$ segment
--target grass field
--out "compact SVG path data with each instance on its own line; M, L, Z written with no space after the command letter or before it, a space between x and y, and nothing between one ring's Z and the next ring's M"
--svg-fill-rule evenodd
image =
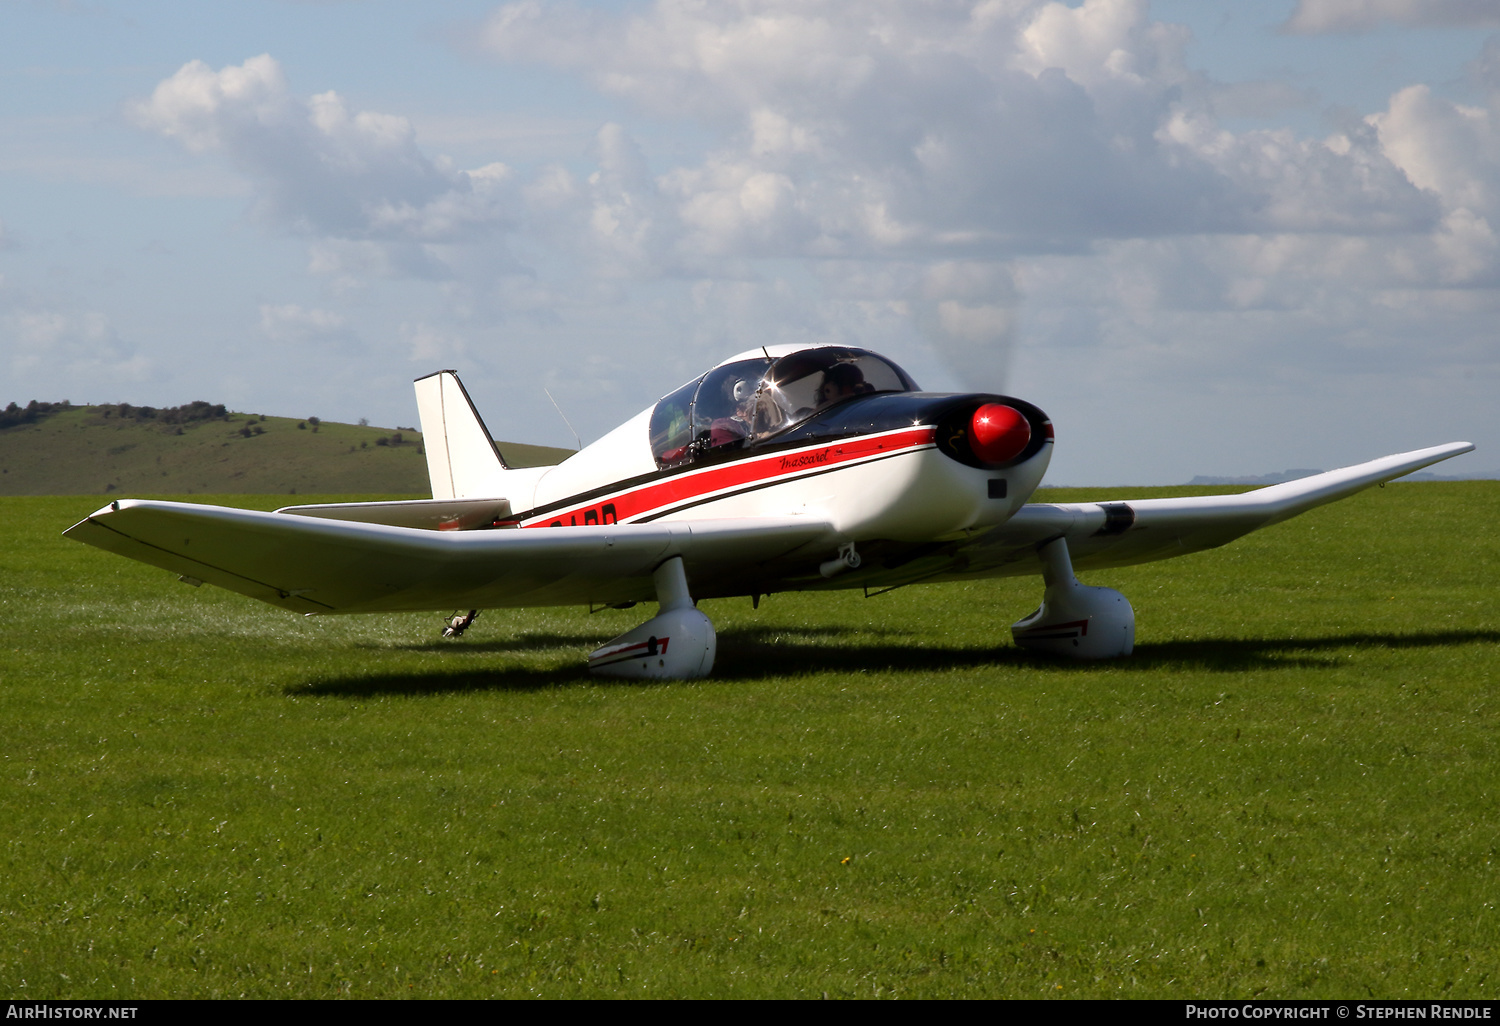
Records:
M1500 483L1395 484L1316 511L1213 553L1085 578L1124 590L1138 613L1138 650L1130 659L1095 665L1039 662L1010 645L1007 625L1037 604L1037 580L914 587L866 601L856 593L703 603L720 632L715 676L687 684L596 683L582 669L589 648L641 620L642 610L487 612L460 642L439 641L439 615L304 619L64 540L58 533L100 503L92 498L1 499L0 590L0 991L10 998L248 996L1408 997L1493 998L1500 987L1500 535Z

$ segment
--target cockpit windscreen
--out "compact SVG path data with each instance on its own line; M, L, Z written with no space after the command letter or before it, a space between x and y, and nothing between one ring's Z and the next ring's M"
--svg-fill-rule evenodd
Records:
M847 347L824 347L799 351L775 360L762 358L740 361L718 367L660 400L653 414L650 429L652 452L663 469L749 446L783 432L822 411L861 395L918 390L914 381L900 368L874 353Z

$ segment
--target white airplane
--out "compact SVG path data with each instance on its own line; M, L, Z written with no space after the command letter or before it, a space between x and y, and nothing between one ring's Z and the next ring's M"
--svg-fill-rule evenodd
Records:
M598 648L587 659L593 673L626 678L694 678L711 672L716 633L695 600L802 590L862 588L870 592L917 583L1040 574L1045 584L1041 606L1011 627L1016 644L1038 652L1081 658L1127 656L1134 646L1134 611L1122 593L1080 584L1073 571L1134 564L1203 550L1475 448L1463 441L1405 453L1238 495L1072 503L1027 503L1046 471L1054 445L1052 424L1038 407L1004 395L923 393L903 370L882 356L855 348L773 346L739 354L689 382L556 467L509 469L453 370L415 381L433 499L410 501L290 506L271 513L144 499L114 501L64 532L74 539L172 571L188 584L210 583L303 614L454 610L444 635L460 635L480 609L573 604L624 607L655 599L658 615Z

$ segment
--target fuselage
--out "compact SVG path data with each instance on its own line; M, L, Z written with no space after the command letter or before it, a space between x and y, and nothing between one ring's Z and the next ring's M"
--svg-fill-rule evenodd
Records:
M1002 523L1024 504L1044 475L1052 450L1052 425L1041 410L1018 399L991 394L936 394L917 391L908 376L876 355L835 346L811 350L785 347L742 354L695 379L556 467L507 473L512 524L526 529L711 518L809 516L829 522L843 540L917 543L951 538ZM806 387L799 398L797 381L831 380L845 364L883 388L818 402ZM1013 422L999 449L986 449L981 418L997 408Z

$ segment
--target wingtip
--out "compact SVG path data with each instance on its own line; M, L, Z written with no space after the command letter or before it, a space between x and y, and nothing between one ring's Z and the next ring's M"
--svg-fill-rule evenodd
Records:
M1403 455L1419 458L1425 458L1429 464L1441 461L1473 451L1477 448L1474 443L1466 441L1454 441Z
M90 524L103 517L119 511L122 505L131 500L114 500L88 515L62 532L63 537L81 538Z
M1401 475L1438 463L1474 450L1475 444L1465 441L1455 441L1406 453L1394 454L1381 460L1375 460L1361 466L1371 466L1382 463L1390 464L1392 468L1401 467Z
M1407 452L1397 453L1375 460L1369 461L1369 464L1397 461L1404 464L1411 464L1415 469L1461 455L1475 450L1476 446L1469 441L1454 441Z

